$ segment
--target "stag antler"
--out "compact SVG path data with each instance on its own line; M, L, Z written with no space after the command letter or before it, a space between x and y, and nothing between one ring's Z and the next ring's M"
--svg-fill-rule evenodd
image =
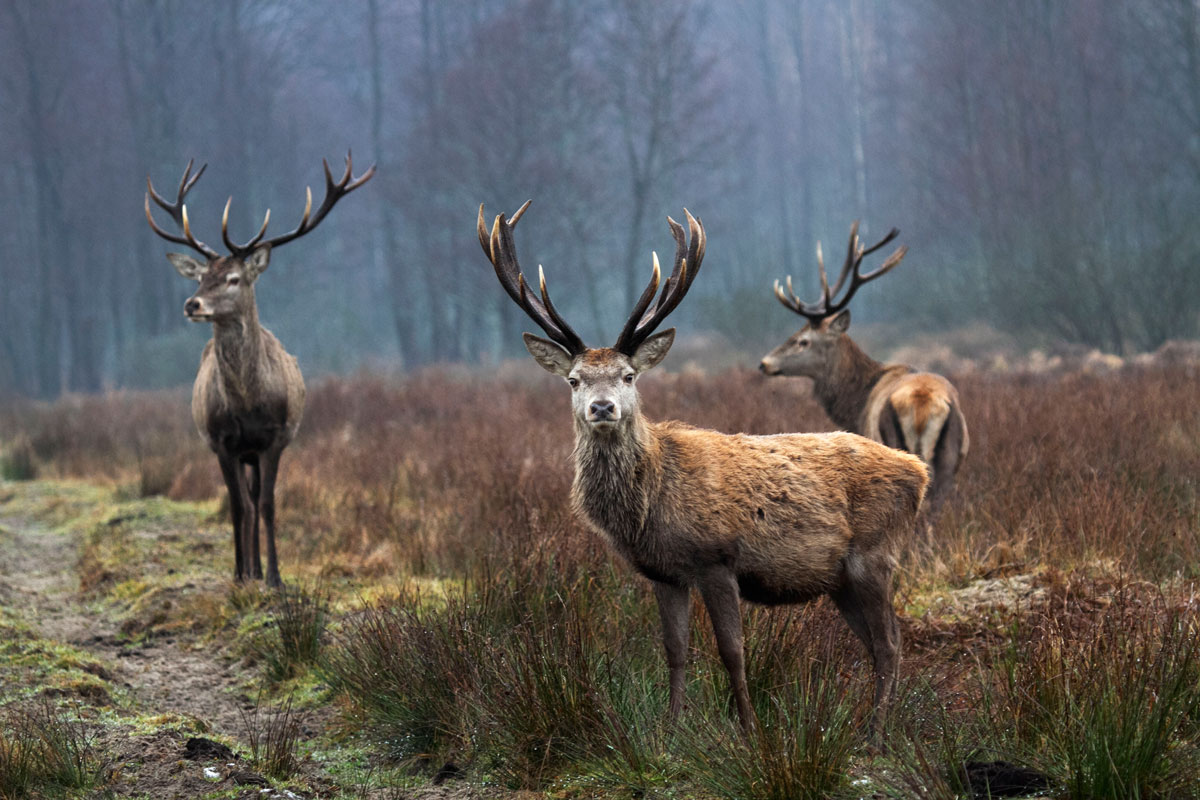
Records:
M891 270L902 260L907 251L907 246L902 246L889 256L879 268L865 275L859 272L864 257L880 249L898 236L899 230L893 227L882 240L867 248L863 248L858 237L859 222L855 221L852 226L846 259L837 280L831 290L828 284L821 246L817 244L817 256L822 293L819 303L810 305L800 300L794 292L790 274L786 279L786 294L777 279L774 285L774 292L777 299L790 310L807 318L814 326L844 309L861 286ZM838 301L833 300L839 293L848 276L852 279L844 296Z
M657 253L652 253L653 267L651 279L635 306L613 347L617 351L632 356L637 349L678 305L685 295L699 270L704 256L706 240L703 224L684 209L689 228L690 244L685 239L683 226L668 216L668 221L676 242L676 253L673 269L656 304L651 309L650 305L659 286L661 274Z
M298 227L290 232L267 240L260 245L270 220L270 209L268 209L258 233L245 244L238 245L229 238L227 230L228 215L232 197L227 200L222 220L222 234L224 242L233 255L241 257L247 254L258 246L267 245L273 248L287 243L308 233L317 226L341 198L363 185L372 178L377 168L374 164L359 177L352 178L352 155L348 150L345 170L341 178L335 183L326 159L322 159L326 186L324 200L315 215L311 215L312 207L312 198L311 187L306 187L306 204L304 213Z
M161 237L171 242L188 246L210 259L218 258L219 254L209 246L197 240L191 232L184 198L206 170L207 165L202 165L195 175L191 175L194 159L189 161L179 185L175 203L169 203L157 193L153 186L149 175L147 175L147 192L144 205L146 217L153 230ZM169 214L184 233L184 238L170 233L157 226L152 216L150 206L151 199Z
M497 216L489 233L484 221L484 204L480 205L477 223L477 231L481 246L493 265L499 281L509 295L546 334L553 341L561 346L572 356L577 356L588 349L583 341L558 313L550 300L543 271L539 265L539 285L541 300L527 291L527 284L517 260L513 230L532 201L528 200L508 220L503 213Z

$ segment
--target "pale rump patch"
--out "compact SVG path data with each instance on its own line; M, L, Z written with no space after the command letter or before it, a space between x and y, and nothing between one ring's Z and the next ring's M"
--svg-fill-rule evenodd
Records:
M912 374L901 381L889 399L899 418L907 449L917 454L928 464L932 461L934 449L943 426L951 410L950 396L943 385L944 380L927 373Z
M903 368L889 368L873 388L864 411L861 430L863 434L876 441L882 441L880 421L886 405L890 403L896 412L907 449L920 457L927 463L931 463L938 438L956 400L956 393L952 385L943 377L930 373L912 373Z

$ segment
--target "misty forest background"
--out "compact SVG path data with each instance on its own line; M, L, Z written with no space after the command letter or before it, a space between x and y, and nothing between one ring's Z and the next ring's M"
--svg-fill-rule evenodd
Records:
M746 3L675 0L359 0L355 2L74 0L0 2L0 335L0 392L33 395L189 383L210 327L185 323L181 305L192 289L163 258L172 247L149 231L142 210L146 174L171 195L189 157L210 167L187 200L198 237L218 244L221 208L232 194L231 233L244 240L271 207L273 233L295 227L307 184L322 196L321 157L337 172L349 147L359 171L377 162L377 177L341 203L317 232L275 253L258 291L260 314L310 374L449 361L492 362L518 353L526 319L500 290L474 237L476 209L510 213L532 196L518 241L527 272L544 263L557 303L590 344L609 343L650 272L650 250L672 251L665 218L687 207L704 220L710 239L704 275L676 316L686 333L717 333L748 352L780 340L799 324L770 297L773 279L792 273L808 295L816 292L815 242L839 265L851 221L862 217L865 239L899 226L910 252L902 268L855 299L855 320L900 323L901 330L938 331L981 322L1031 343L1062 339L1121 353L1152 349L1168 338L1197 336L1200 285L1194 270L1200 245L1200 13L1196 0L878 0L761 0Z

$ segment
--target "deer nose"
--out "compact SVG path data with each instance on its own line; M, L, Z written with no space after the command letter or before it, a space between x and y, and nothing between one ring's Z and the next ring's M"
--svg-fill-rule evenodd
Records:
M765 374L767 371L767 366L765 361L760 361L759 368L758 366L759 371Z
M591 403L589 407L589 413L593 420L599 421L612 419L615 413L615 403L610 400L598 400Z
M201 304L199 300L193 297L188 299L185 303L184 310L186 315L192 315L198 312L201 308Z

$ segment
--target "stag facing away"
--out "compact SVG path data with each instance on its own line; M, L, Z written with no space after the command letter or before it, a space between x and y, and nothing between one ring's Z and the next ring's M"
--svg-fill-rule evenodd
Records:
M952 490L956 474L969 448L969 434L955 387L942 375L917 371L904 364L880 364L860 349L847 334L850 321L849 302L862 285L885 274L901 262L907 250L899 247L881 266L864 276L860 271L863 258L895 239L899 231L893 228L882 240L866 249L859 243L857 221L852 227L846 259L832 290L828 284L820 245L817 254L822 293L820 301L807 305L796 296L789 275L785 289L776 281L774 294L785 307L809 320L804 327L762 359L759 370L768 375L806 376L814 380L814 392L833 422L846 429L918 456L930 467L932 481L923 516L930 524ZM850 281L843 297L837 298L848 277Z
M341 197L368 181L374 173L374 166L355 179L348 154L344 175L336 182L325 163L326 197L313 215L311 189L307 191L306 209L298 227L289 233L264 240L271 213L268 209L259 232L245 244L236 244L228 234L228 216L232 198L226 203L222 223L222 237L229 254L223 255L197 239L192 232L184 198L205 170L204 165L193 175L190 161L172 203L157 194L148 177L145 212L151 228L165 240L190 247L204 257L201 261L187 254L171 253L166 257L183 277L199 282L198 290L184 303L184 314L190 321L212 323L213 335L203 352L193 388L192 413L197 429L218 458L229 495L235 555L235 580L263 579L260 551L259 519L265 528L267 560L266 582L273 587L281 586L276 549L274 491L282 452L296 434L304 409L305 387L297 362L270 331L259 324L254 288L256 280L266 270L273 249L304 235L316 227ZM180 237L157 226L151 213L151 200L168 213L184 234Z
M500 214L488 232L481 205L477 224L480 242L506 292L549 337L523 335L528 351L543 368L562 377L571 389L575 439L572 505L579 516L652 583L660 611L669 675L669 712L676 716L683 707L691 588L698 590L707 608L743 728L755 725L745 674L740 599L766 604L796 603L828 594L871 654L876 677L875 720L890 697L899 664L900 633L892 603L894 548L911 533L928 480L920 459L850 433L761 436L727 435L675 422L651 422L640 411L637 378L662 361L674 340L674 329L654 331L682 300L700 269L705 250L704 226L688 213L688 230L668 219L677 247L672 271L656 301L661 274L656 254L650 281L612 348L588 348L552 304L543 274L536 293L528 286L517 261L513 230L528 203L509 219Z

